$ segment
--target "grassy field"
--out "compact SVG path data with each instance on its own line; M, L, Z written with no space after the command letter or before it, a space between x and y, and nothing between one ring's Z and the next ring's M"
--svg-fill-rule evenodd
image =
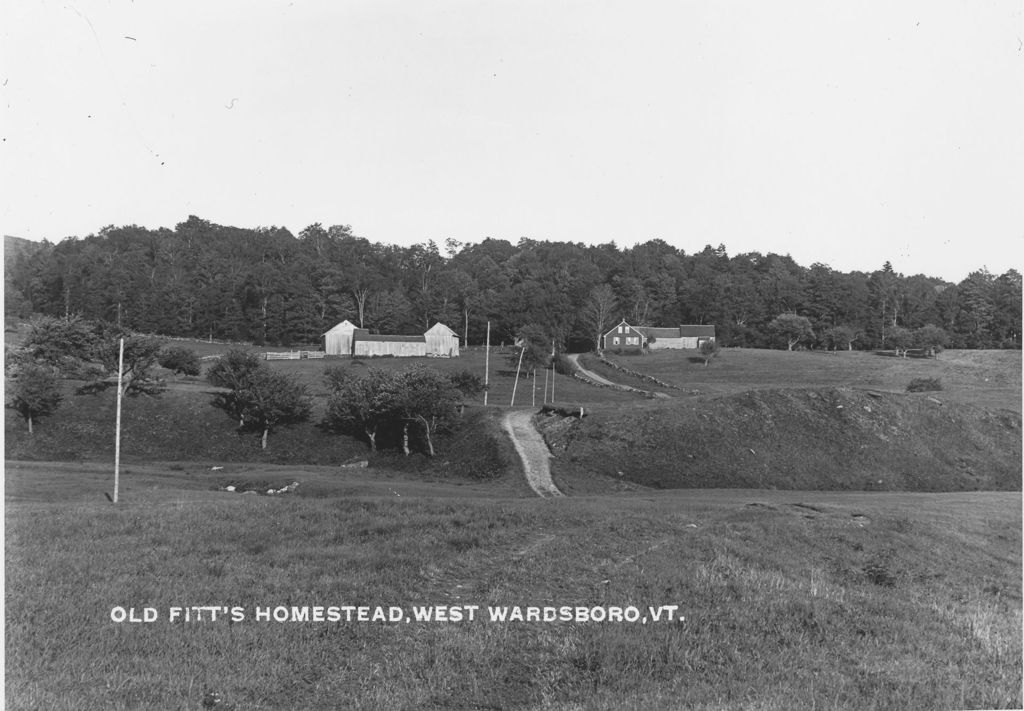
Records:
M1008 409L1021 412L1022 362L1021 351L949 350L936 359L899 358L867 352L788 351L727 348L706 367L695 351L655 351L643 356L618 356L608 353L608 359L629 369L655 377L682 390L660 388L602 365L592 357L584 356L585 366L615 381L681 396L700 394L711 396L734 394L752 389L812 387L816 388L843 387L899 393L915 378L939 378L944 386L940 399L991 409Z
M700 491L544 500L518 498L513 485L423 483L380 471L254 466L225 473L137 467L118 507L97 500L96 491L109 486L110 471L90 465L10 464L7 471L6 622L8 708L87 709L197 709L216 692L226 709L441 708L955 709L1021 707L1021 499L1019 493L908 494ZM458 622L282 622L255 620L257 607L394 606L481 606L482 619ZM486 606L639 607L677 606L683 622L490 622ZM304 481L295 494L274 498L210 491L222 477ZM242 607L242 621L168 621L171 606ZM112 622L111 609L153 607L159 618L151 623Z
M438 458L369 455L365 442L326 431L315 421L273 432L267 452L218 409L202 379L174 378L164 395L126 399L120 504L112 506L113 393L71 397L28 438L22 422L8 408L5 426L6 703L12 709L646 709L941 709L1022 707L1021 634L1020 353L951 351L937 361L900 360L859 353L823 354L728 350L707 369L679 352L618 360L673 384L666 399L651 400L558 377L556 401L586 404L587 418L550 418L543 426L556 454L552 471L569 498L533 499L498 423L513 389L504 361L492 350L492 407L467 407L465 427L440 442ZM488 619L487 606L636 608L648 623L577 621L496 622ZM403 622L256 620L257 609L346 606L401 607ZM410 359L270 361L308 383L322 413L324 366L403 368ZM480 605L473 622L406 621L418 606L464 609ZM438 369L484 371L481 350L457 359L416 359ZM169 621L170 609L224 605L217 620ZM223 492L218 487L276 488L299 481L293 495L261 496ZM903 395L910 378L941 377L945 391ZM155 610L153 622L111 621L118 607ZM661 490L683 471L702 478L686 485L729 489ZM611 379L658 391L650 384L588 361ZM887 491L783 491L776 488L871 488L880 477ZM682 621L653 620L652 610L675 605ZM966 489L955 493L911 493L900 489ZM530 405L529 388L517 395L517 406ZM338 467L365 458L368 468Z

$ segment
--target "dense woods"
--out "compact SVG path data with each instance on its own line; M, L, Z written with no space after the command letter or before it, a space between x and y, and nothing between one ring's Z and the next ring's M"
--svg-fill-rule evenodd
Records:
M945 332L946 347L1019 348L1021 343L1021 275L1014 269L998 275L979 268L958 284L923 275L903 276L886 263L871 273L837 271L824 264L800 265L787 255L747 253L730 256L722 244L690 254L658 239L629 248L521 239L517 244L490 238L469 245L449 240L440 248L433 240L407 247L376 243L354 234L350 226L312 224L296 235L277 227L251 229L223 226L192 216L174 228L108 227L94 235L8 250L5 265L6 317L25 318L34 313L99 319L133 331L279 345L316 343L322 333L344 318L377 333L421 333L438 320L452 326L471 345L482 344L489 319L494 342L509 341L528 324L558 341L561 348L593 349L596 333L622 317L637 325L714 324L722 346L787 347L787 338L776 319L785 313L804 317L812 327L797 347L901 348L908 334L929 325Z

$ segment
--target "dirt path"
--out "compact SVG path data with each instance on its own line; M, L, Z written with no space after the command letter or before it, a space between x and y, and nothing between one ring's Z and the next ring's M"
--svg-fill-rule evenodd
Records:
M599 384L627 391L634 392L647 396L662 397L669 397L666 393L647 391L642 389L619 383L613 382L594 372L583 368L579 363L579 354L567 354L567 356L572 362L576 370L582 375L588 379Z
M554 484L550 475L549 460L551 456L546 444L532 422L532 411L526 410L508 412L503 419L503 427L509 436L522 462L527 481L537 495L543 497L558 497L563 495Z

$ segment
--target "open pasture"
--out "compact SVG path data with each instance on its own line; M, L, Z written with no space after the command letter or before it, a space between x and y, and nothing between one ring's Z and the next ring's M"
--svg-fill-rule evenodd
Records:
M938 494L727 491L647 492L610 497L540 500L443 483L426 485L383 472L264 467L224 474L303 479L297 494L271 498L209 491L211 474L141 464L122 503L115 507L93 495L105 475L100 469L40 464L9 466L7 476L7 706L11 708L88 709L197 709L216 692L226 709L441 708L844 708L907 709L1020 707L1021 501L1019 493ZM473 622L283 622L255 620L256 608L320 606L422 606L635 606L649 617L648 608L676 604L683 622L490 622L483 611ZM188 605L244 608L241 621L169 622L169 609ZM118 606L155 609L160 617L151 623L112 622L111 609Z
M899 393L915 378L940 378L945 389L935 397L986 408L1021 411L1021 350L948 350L935 359L915 358L897 358L865 351L796 351L726 348L706 367L696 351L655 351L643 356L625 356L606 353L607 358L624 367L659 379L691 393L695 391L712 396L732 394L752 389L818 387L847 387ZM592 357L584 357L585 365L613 380L673 394L680 392L650 385L601 364Z

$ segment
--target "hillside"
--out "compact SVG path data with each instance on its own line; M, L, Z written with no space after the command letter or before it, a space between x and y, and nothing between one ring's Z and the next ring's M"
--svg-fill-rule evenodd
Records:
M270 436L268 449L260 450L258 433L237 430L237 421L211 405L213 397L204 383L181 383L160 395L128 397L123 401L121 459L126 462L195 462L218 466L229 462L304 465L336 465L353 460L369 460L370 466L451 479L490 480L517 475L515 454L501 431L497 409L467 408L460 430L438 439L438 456L432 459L417 453L404 458L393 445L372 456L365 441L329 431L320 424L318 415L306 423L276 428ZM12 408L5 409L5 458L9 460L48 461L113 461L114 453L115 394L111 389L97 394L74 395L74 383L67 381L67 394L58 412L40 421L30 437L22 420Z
M1021 490L1021 414L1006 410L994 412L968 405L944 402L942 393L906 395L860 391L847 388L785 388L753 390L720 397L700 397L649 402L640 407L600 407L583 419L541 418L541 428L556 457L551 466L557 485L568 493L601 489L606 479L659 488L733 487L824 490L830 489L934 491Z

